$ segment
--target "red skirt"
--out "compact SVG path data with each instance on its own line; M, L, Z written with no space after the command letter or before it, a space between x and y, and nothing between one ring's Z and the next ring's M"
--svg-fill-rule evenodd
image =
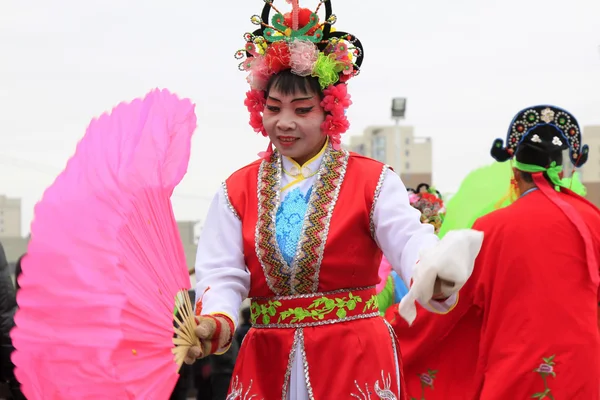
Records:
M252 307L253 328L247 334L241 347L233 374L228 400L288 399L290 395L290 382L303 381L308 399L344 399L353 398L365 400L408 400L404 390L401 356L393 329L379 314L374 288L307 295L280 297L253 300ZM297 399L293 392L290 398Z

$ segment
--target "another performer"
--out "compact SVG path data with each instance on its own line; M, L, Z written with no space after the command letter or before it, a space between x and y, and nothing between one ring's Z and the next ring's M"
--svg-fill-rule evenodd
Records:
M597 208L567 188L570 184L562 179L563 150L568 149L570 161L578 167L587 161L588 147L582 145L579 124L570 113L552 106L537 106L520 111L510 125L505 148L501 139L494 141L492 156L499 162L513 160L513 188L518 200L477 220L473 228L484 231L486 239L470 280L461 291L457 307L447 315L430 315L421 312L410 327L396 315L392 323L401 343L404 359L408 392L413 398L430 400L441 399L598 399L600 395L600 340L597 323L599 283L600 213ZM489 207L482 207L480 211L489 212Z
M445 214L445 209L443 200L441 194L436 189L425 183L422 183L414 189L408 188L410 205L420 211L421 215L421 222L432 224L435 229L435 234L439 233Z
M378 268L383 252L406 282L414 280L413 289L430 283L435 295L422 303L432 311L444 312L454 305L459 286L438 279L435 290L433 280L455 274L468 276L481 243L481 233L467 230L440 243L429 224L420 224L419 213L409 205L407 192L398 175L379 162L340 149L340 136L350 125L344 113L351 103L345 83L357 74L363 58L362 45L353 35L330 29L335 20L330 0L320 2L327 16L321 22L316 12L299 8L297 0L291 0L293 11L284 15L268 0L261 16L251 18L261 29L245 35L247 45L238 55L250 54L239 66L250 73L248 80L252 88L245 98L254 130L268 137L277 150L273 151L270 144L262 159L239 170L227 179L212 202L199 243L196 266L197 294L202 296L197 306L199 326L196 331L203 347L190 350L190 359L225 350L230 343L241 301L250 295L253 324L240 350L228 399L405 399L400 353L392 330L379 315L375 287L378 281ZM439 253L443 244L458 246L459 262L448 265L433 265L424 259L416 265L417 255ZM272 8L277 13L269 19ZM420 276L434 277L431 281Z

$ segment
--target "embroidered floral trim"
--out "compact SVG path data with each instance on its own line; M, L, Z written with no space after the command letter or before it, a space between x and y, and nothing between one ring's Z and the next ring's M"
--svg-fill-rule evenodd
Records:
M296 329L294 335L293 342L290 351L288 359L288 364L286 368L286 372L284 378L284 384L282 390L282 399L288 399L290 380L292 370L294 361L296 356L296 352L300 338L302 337L301 332L302 334L302 329Z
M281 177L281 160L277 157L272 157L271 162L263 161L260 166L258 174L257 194L258 200L258 215L255 233L255 249L257 257L262 267L267 284L272 292L278 295L291 294L289 288L289 267L281 255L276 238L275 227L276 216L275 213L279 203L279 192Z
M244 393L243 385L239 381L239 377L235 376L233 382L232 380L230 391L225 400L251 400L255 399L257 395L255 394L249 395L252 388L253 381L251 379L249 383L248 389Z
M309 364L307 360L305 346L304 329L300 328L297 330L298 334L300 353L304 371L304 376L306 387L308 394L309 400L314 400L314 395L310 377L310 369Z
M373 386L373 390L370 389L367 383L364 384L364 390L355 380L355 385L359 393L351 393L351 397L361 400L370 400L374 399L385 400L398 400L398 397L392 392L391 387L391 375L388 373L387 377L384 377L384 373L385 372L381 371L381 381L377 380ZM377 396L372 398L372 395Z
M260 318L262 324L271 324L271 318L276 316L277 312L277 308L283 304L278 301L271 301L269 300L267 305L263 304L259 304L256 302L251 302L251 321L253 325L257 323Z
M325 154L321 167L315 181L314 188L310 198L302 233L298 245L298 251L292 265L292 284L295 285L294 292L299 293L310 293L318 291L319 275L333 211L345 176L349 155L347 151L331 151Z
M542 358L543 362L539 366L539 367L533 371L540 375L543 381L545 390L543 392L539 392L532 395L531 398L538 399L548 399L553 400L555 399L548 384L548 377L550 376L554 378L556 377L556 373L554 371L555 361L554 363L555 355L551 356L546 358Z
M291 324L302 322L307 319L315 321L324 320L326 316L335 311L335 314L338 319L343 319L347 317L349 312L353 311L364 300L359 296L355 296L350 292L347 297L344 297L332 299L324 296L316 299L307 307L297 307L282 311L277 310L283 305L280 301L274 301L270 300L265 304L260 304L256 302L251 302L251 320L252 324L256 324L260 319L260 323L267 325L271 323L273 319L277 318L277 323L280 324L284 323ZM363 313L373 310L378 310L378 297L373 294L363 307Z
M374 220L375 210L384 181L387 173L390 168L388 165L383 165L374 194L373 198L373 202L371 208L369 217L370 221L370 230L372 238L377 242L375 231L375 224Z
M411 397L410 400L427 400L426 399L425 393L426 389L434 390L434 382L436 378L437 370L432 370L428 369L428 371L424 373L418 375L420 380L421 386L421 394L419 399L415 397Z
M241 217L233 206L230 199L226 181L225 183L224 181L222 184L223 191L224 193L227 206L237 219L241 221Z
M272 158L270 162L263 161L259 170L258 183L258 218L255 237L256 251L270 289L277 295L288 295L310 293L318 291L318 278L331 218L345 174L349 154L345 151L335 151L329 148L325 152L309 202L297 250L291 266L284 259L278 245L275 232L276 212L280 201L279 197L281 174L281 160L279 156Z

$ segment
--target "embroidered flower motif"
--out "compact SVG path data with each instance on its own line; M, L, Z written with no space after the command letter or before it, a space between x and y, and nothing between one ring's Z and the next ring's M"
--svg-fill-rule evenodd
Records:
M538 136L540 135L534 134L531 139L531 141L537 143L541 143L542 141L540 137Z
M540 365L536 371L540 373L551 374L553 373L553 366L546 364L542 363L544 364L540 364Z
M553 144L557 146L562 146L563 143L562 142L557 136L554 136L552 141L552 145Z
M374 393L369 389L369 385L365 383L364 390L355 380L355 385L358 390L359 394L353 393L351 395L351 397L361 400L369 400L373 399L386 400L398 400L398 397L392 392L391 387L391 376L389 373L386 378L383 371L381 371L381 383L378 379L375 383L373 389L375 393ZM373 393L378 397L370 397Z
M418 375L421 383L421 391L420 400L426 400L425 394L425 390L428 388L433 391L434 387L434 382L436 378L437 370L428 370L427 372ZM419 400L415 397L411 397L410 400Z
M249 395L252 388L253 381L251 380L248 387L247 391L244 393L243 389L243 385L239 381L239 377L236 375L231 385L230 392L227 396L225 400L252 400L256 398L257 394Z
M541 399L545 399L554 400L554 397L548 384L547 378L550 376L554 378L556 377L556 373L554 371L555 361L554 363L555 355L546 358L542 358L543 362L533 371L541 376L544 384L544 391L533 394L530 398Z
M428 374L422 374L420 377L422 384L432 387L434 382L434 379Z

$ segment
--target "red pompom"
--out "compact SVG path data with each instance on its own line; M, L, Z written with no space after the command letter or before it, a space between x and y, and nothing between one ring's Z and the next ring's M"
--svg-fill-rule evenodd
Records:
M298 29L302 28L309 24L312 12L310 9L300 8L298 14L298 19L299 25ZM284 16L284 25L291 29L293 25L292 13L286 13ZM312 36L318 28L318 24L317 24L307 32L307 36ZM316 22L318 23L318 19Z
M275 74L279 73L283 70L290 68L290 60L291 58L289 48L285 41L278 41L269 46L267 51L265 57L266 64L268 67L270 73Z

